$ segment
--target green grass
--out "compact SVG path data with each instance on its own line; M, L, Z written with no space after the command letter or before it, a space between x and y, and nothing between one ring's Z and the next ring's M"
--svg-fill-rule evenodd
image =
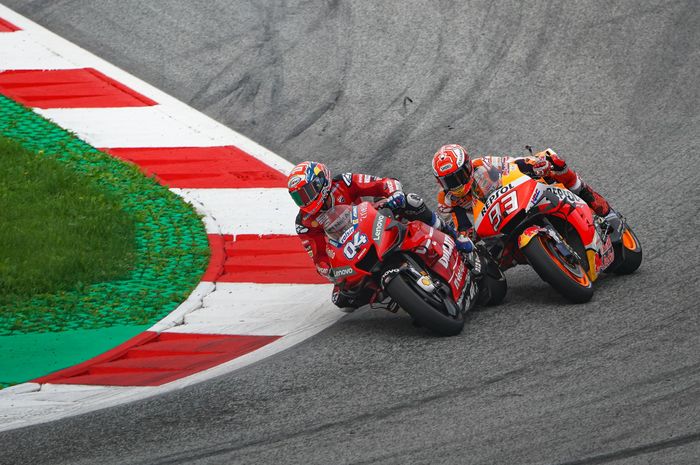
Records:
M135 262L126 275L93 283L77 282L73 289L38 293L23 298L19 296L10 302L0 303L0 349L14 337L24 334L54 333L109 328L116 326L140 326L154 323L169 313L184 301L197 284L209 261L208 239L203 223L192 207L153 179L145 177L136 166L122 162L95 148L26 107L0 95L0 136L13 140L25 149L63 165L78 176L81 183L90 183L110 198L116 199L122 211L134 221ZM7 226L6 210L0 208L0 229ZM7 246L0 242L0 258ZM1 172L10 165L3 164Z
M79 289L88 284L120 278L128 274L135 261L135 228L133 219L122 210L117 198L57 160L27 150L14 141L0 137L0 288L0 305L38 294Z

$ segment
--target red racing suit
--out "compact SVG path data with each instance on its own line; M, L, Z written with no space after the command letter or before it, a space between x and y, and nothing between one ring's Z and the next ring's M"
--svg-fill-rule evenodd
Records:
M385 198L397 191L402 191L401 183L397 179L383 178L362 174L345 173L334 177L329 195L331 205L345 205L359 204L364 197ZM300 211L296 219L296 231L300 238L304 247L312 259L320 275L329 278L330 262L326 250L326 240L323 227L319 224L316 218L321 212L314 214L306 214Z
M576 173L566 166L566 162L550 149L525 157L511 157L505 156L501 157L489 156L473 159L471 163L474 168L487 163L502 172L509 163L516 163L520 171L531 176L540 177L535 168L545 161L549 162L547 173L544 179L548 182L560 182L568 189L578 193L584 185ZM438 212L447 221L451 215L456 230L463 233L468 232L470 236L474 236L472 228L472 222L469 216L472 214L473 194L471 190L466 191L463 196L458 196L451 192L440 189L438 193Z

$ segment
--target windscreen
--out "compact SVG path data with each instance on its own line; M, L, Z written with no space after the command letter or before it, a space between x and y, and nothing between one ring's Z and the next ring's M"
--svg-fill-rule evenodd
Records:
M332 208L317 217L319 223L324 229L325 233L328 238L336 242L341 242L341 239L346 231L353 228L352 219L352 206L346 205L339 205Z
M477 198L483 201L488 198L489 194L501 186L501 172L493 166L487 163L482 164L474 169L473 176L474 183L473 187L473 191Z

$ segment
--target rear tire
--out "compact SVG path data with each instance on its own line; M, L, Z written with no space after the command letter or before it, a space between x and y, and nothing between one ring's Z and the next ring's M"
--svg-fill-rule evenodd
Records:
M392 279L386 287L386 289L391 298L413 318L416 323L442 336L453 336L459 334L462 330L464 326L464 316L460 311L455 318L443 313L425 301L419 294L406 280L407 278L401 273L400 273Z
M543 280L547 282L559 293L573 303L584 303L590 301L594 292L592 284L581 264L574 266L566 262L564 258L552 246L550 241L538 234L524 247L523 251L532 267Z
M621 244L619 249L622 255L622 263L612 271L616 274L623 275L630 274L636 271L641 264L643 256L641 245L637 237L629 226L625 225L625 229L623 232Z

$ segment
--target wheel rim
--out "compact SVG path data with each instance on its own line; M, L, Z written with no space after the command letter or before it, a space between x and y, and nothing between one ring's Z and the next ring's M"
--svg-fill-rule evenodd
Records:
M633 251L637 250L638 246L636 239L633 235L629 230L630 229L625 229L622 235L622 239L623 245L626 249Z
M450 315L445 306L444 302L440 301L436 297L429 295L414 282L412 280L401 274L397 278L401 279L417 292L421 299L433 307L433 308L449 318L455 319L459 319L459 314L455 316Z
M590 286L590 280L580 264L572 264L567 261L566 258L561 255L557 249L552 247L551 242L540 236L536 237L542 245L545 251L556 265L570 278L581 286L586 287Z

